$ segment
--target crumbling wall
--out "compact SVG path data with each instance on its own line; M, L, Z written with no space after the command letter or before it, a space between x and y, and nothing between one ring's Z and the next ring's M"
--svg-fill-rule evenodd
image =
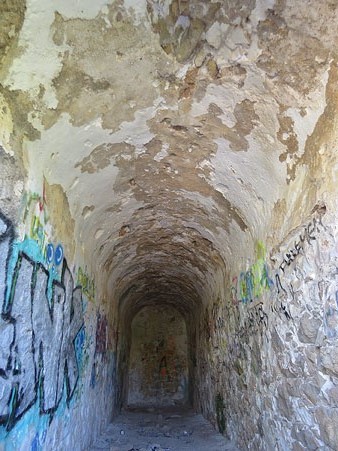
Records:
M227 291L226 303L216 302L206 311L202 326L205 348L199 355L200 402L203 411L222 433L237 441L241 449L269 450L273 449L284 450L336 449L338 441L337 428L337 401L338 379L337 356L338 321L337 282L337 234L336 217L331 213L325 213L325 207L320 205L305 222L285 237L279 245L266 251L262 243L256 243L255 259L241 273L232 275Z

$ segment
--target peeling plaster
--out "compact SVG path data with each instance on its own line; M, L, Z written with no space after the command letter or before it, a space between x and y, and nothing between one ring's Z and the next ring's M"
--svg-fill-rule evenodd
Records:
M211 162L214 169L211 174L211 183L234 205L238 206L246 218L250 218L251 225L257 234L259 230L268 210L278 198L279 194L275 187L282 183L287 173L281 171L281 165L276 157L270 161L267 157L266 151L259 146L254 149L250 146L249 155L252 151L256 157L254 158L246 154L232 152L227 141L223 139L214 140L218 144L218 149L214 157L212 157ZM223 158L227 153L232 156L228 159ZM271 184L271 189L266 188ZM255 199L254 203L251 198Z
M312 134L319 119L325 110L326 104L322 102L323 97L325 94L326 85L328 81L329 75L327 70L324 74L322 80L322 84L317 91L311 92L308 97L309 106L306 110L305 115L296 108L290 108L286 110L285 114L293 119L294 123L294 130L297 136L299 147L299 151L298 156L300 157L304 151L307 138Z
M67 50L66 46L60 48L53 44L50 28L54 20L54 15L56 11L69 18L74 17L80 17L83 19L90 19L95 17L105 5L110 4L105 0L100 0L93 2L89 0L74 3L64 0L55 0L50 5L46 4L42 10L40 3L35 0L27 0L26 5L26 11L24 24L21 31L18 45L25 50L22 55L14 60L11 67L4 84L12 89L18 89L35 92L38 92L41 84L46 88L45 101L49 108L55 108L57 104L56 96L52 86L52 80L58 74L61 69L62 63L62 53ZM35 51L38 47L39 51Z
M19 19L14 35L4 40L4 63L0 105L0 156L2 160L1 211L17 222L22 193L31 192L50 203L50 223L47 227L48 236L62 238L70 265L81 265L95 281L97 302L110 310L112 323L123 331L136 310L149 302L176 306L199 337L196 402L216 424L221 418L214 399L227 413L227 433L238 440L242 448L263 449L263 431L266 449L273 449L274 434L283 423L287 433L277 439L282 450L291 446L293 432L285 424L281 413L289 399L293 416L308 426L306 432L320 431L328 444L325 415L315 409L316 422L292 395L289 382L283 387L281 376L297 364L292 342L282 334L298 335L293 325L281 325L272 288L266 285L262 302L268 301L270 344L263 343L264 333L248 336L249 320L261 300L250 303L230 298L237 286L232 277L241 278L243 291L252 282L250 270L263 268L271 253L293 231L303 229L311 213L320 207L331 212L331 224L336 224L337 114L337 64L334 59L338 40L337 11L333 4L312 0L296 5L292 1L252 0L218 2L165 0L74 2L59 0L48 5L41 0L29 0L22 30ZM309 258L296 254L303 263L296 270L308 272L308 281L299 282L298 272L286 274L285 283L293 283L295 301L300 287L312 295L312 270L335 279L328 266L332 255L326 254L319 270L316 266L334 234L326 230L324 238L309 239ZM269 383L258 377L264 364L266 375L277 375L271 383L281 395L267 396ZM328 403L330 389L327 376L323 373L322 397ZM18 223L17 236L23 239L29 232L29 223ZM301 333L309 340L317 318L306 331L306 320L301 321ZM278 345L283 341L291 356L285 353L278 363ZM311 357L300 371L310 371L312 363L321 359ZM303 314L295 303L290 310L295 319ZM245 418L245 434L241 434L238 417ZM238 405L238 395L243 394L244 403ZM334 318L331 296L329 314ZM220 396L226 392L228 407ZM123 350L119 360L126 362ZM248 410L245 401L256 408ZM24 164L27 174L19 171ZM316 437L316 447L323 446ZM260 391L246 390L258 386Z

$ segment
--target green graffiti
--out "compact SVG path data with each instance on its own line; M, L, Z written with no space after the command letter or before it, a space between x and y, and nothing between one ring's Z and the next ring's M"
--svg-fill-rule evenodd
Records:
M95 287L94 280L89 278L88 274L80 267L79 268L77 274L77 284L81 286L83 294L86 296L89 301L94 302L95 296Z
M270 279L269 274L268 267L265 260L266 250L264 245L261 241L257 241L255 245L255 263L251 265L247 271L241 273L239 277L234 277L232 282L236 284L231 288L232 292L232 298L245 303L252 302L260 297L265 291L269 291L273 285L273 281Z

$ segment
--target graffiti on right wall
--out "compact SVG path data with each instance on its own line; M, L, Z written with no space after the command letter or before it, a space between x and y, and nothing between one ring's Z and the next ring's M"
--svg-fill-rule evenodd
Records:
M325 248L331 239L329 236L325 238L323 234L329 235L322 220L324 212L320 210L315 212L310 221L297 233L290 237L279 252L274 252L271 258L272 266L266 260L266 251L263 242L256 242L255 261L247 270L232 278L231 293L231 302L233 306L243 305L247 307L243 320L243 333L254 333L267 327L270 312L278 313L287 320L292 319L292 311L291 304L295 300L297 288L302 283L309 283L315 272L317 280L313 280L316 285L317 297L321 300L323 308L323 318L326 337L331 338L338 337L338 292L335 281L335 271L323 276L324 268L314 261L318 260L319 246L318 240L321 239L321 249ZM270 303L263 302L264 293L269 293Z

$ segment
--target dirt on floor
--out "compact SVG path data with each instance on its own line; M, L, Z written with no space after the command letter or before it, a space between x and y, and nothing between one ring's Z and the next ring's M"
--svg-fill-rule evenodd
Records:
M239 451L236 447L224 437L213 429L212 425L204 419L202 415L197 414L190 410L180 410L164 409L166 410L152 409L143 410L135 409L131 409L122 412L107 428L97 441L94 444L90 451L108 450L106 451L193 451Z

